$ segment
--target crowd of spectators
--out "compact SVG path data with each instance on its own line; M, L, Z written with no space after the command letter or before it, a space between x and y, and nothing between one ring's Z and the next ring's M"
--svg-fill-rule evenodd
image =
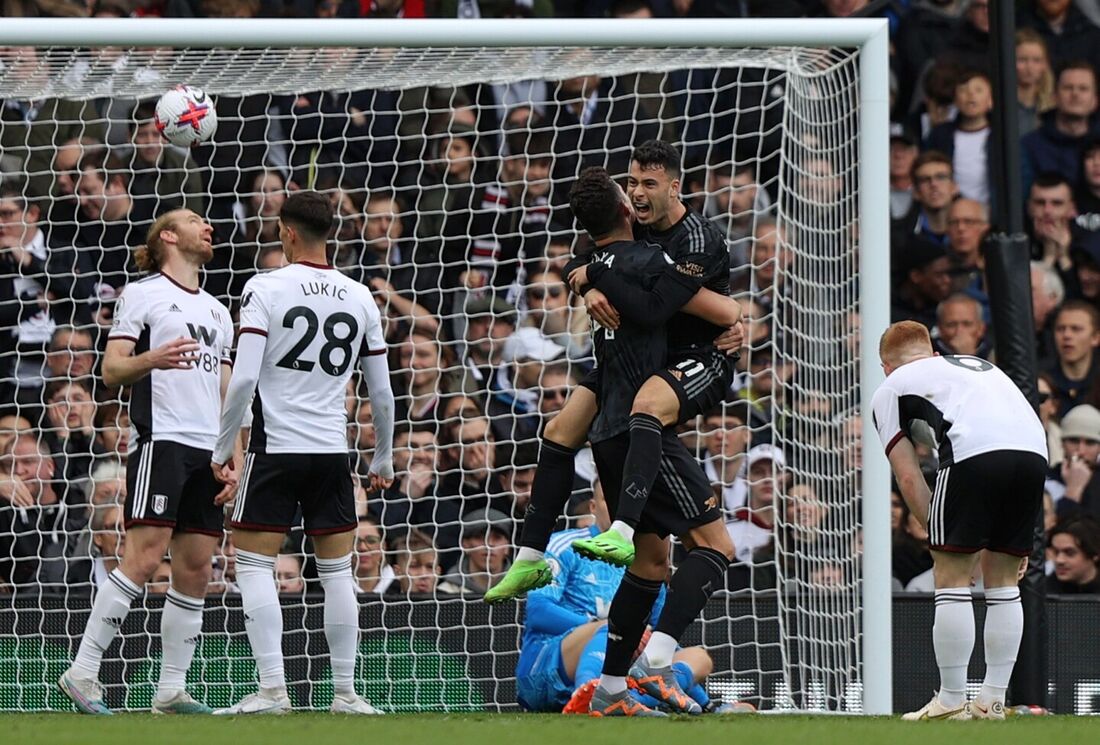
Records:
M150 100L29 98L0 100L0 412L0 592L75 592L104 580L124 550L124 469L130 435L124 392L106 388L96 373L118 293L135 275L131 255L156 213L186 205L212 222L217 248L204 287L236 312L242 286L255 272L282 266L276 218L287 193L307 186L330 194L340 221L330 246L334 266L372 288L382 311L398 405L394 486L379 495L360 490L355 572L360 592L388 595L484 592L507 568L533 483L539 433L592 362L588 314L561 281L564 263L583 244L564 206L571 178L582 165L604 165L622 175L632 146L654 136L679 144L684 152L683 199L726 230L732 257L731 284L745 312L746 344L727 402L683 428L715 488L738 552L729 588L772 588L799 554L816 558L805 581L822 588L853 583L852 560L862 545L854 516L863 446L852 367L858 358L860 314L847 312L834 331L837 391L802 375L779 323L808 234L785 218L776 132L782 120L783 71L742 69L543 80L412 89L216 97L220 125L212 143L185 152L161 141ZM1017 103L994 101L989 68L989 3L985 0L740 0L404 0L2 0L2 14L68 17L663 17L887 16L892 24L890 164L894 320L916 319L931 328L938 351L995 359L982 253L994 199L1024 199L1033 249L1032 282L1043 418L1052 445L1048 503L1049 577L1053 592L1097 591L1100 499L1100 374L1100 133L1096 73L1100 44L1100 1L1045 0L1018 2ZM994 111L1016 105L1026 194L1004 195L990 182L987 149ZM931 589L927 535L894 493L894 571L897 589ZM844 165L819 156L802 164L800 197L818 208L842 197ZM366 474L375 442L368 399L353 385L348 392L349 445L359 474ZM77 81L141 75L123 49L94 49L64 74ZM296 530L276 565L282 593L308 592L316 575ZM0 49L0 80L36 81L46 70L34 48ZM594 471L589 453L580 452L571 516L591 511ZM235 553L229 533L215 560L215 591L235 593ZM167 559L149 591L163 591L171 569ZM929 474L934 472L934 447L921 443ZM151 92L167 85L148 70Z

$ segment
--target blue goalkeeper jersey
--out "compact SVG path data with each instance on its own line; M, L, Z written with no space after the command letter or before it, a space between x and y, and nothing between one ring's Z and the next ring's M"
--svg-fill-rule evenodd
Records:
M573 551L571 543L575 540L600 534L598 527L593 527L561 531L551 535L545 554L553 575L553 583L528 594L523 640L524 647L551 637L560 636L589 621L606 619L613 599L626 569L583 557ZM663 586L651 614L651 625L655 626L665 600L665 590Z

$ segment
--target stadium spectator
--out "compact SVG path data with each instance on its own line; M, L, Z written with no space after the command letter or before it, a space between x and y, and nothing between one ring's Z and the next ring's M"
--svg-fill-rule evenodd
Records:
M275 568L277 586L279 594L301 594L305 589L305 582L302 575L302 562L297 554L283 554L278 555L276 559Z
M367 515L360 518L355 541L354 568L357 592L361 594L384 594L396 578L393 568L386 560L380 523L373 516Z
M462 592L482 594L499 581L510 565L511 545L513 541L511 521L504 512L488 508L474 511L463 516L461 546L462 550L461 559L451 572L445 576L443 581L448 582L460 588Z
M85 496L90 509L94 510L102 506L111 505L123 506L127 492L125 472L124 466L116 460L105 460L97 463L85 484Z
M520 256L531 257L540 255L543 251L548 227L553 215L550 192L553 184L550 178L552 163L553 139L546 130L530 133L522 131L510 131L505 138L505 154L501 162L501 180L508 192L511 209L509 232L517 232L520 237Z
M498 468L497 475L505 497L511 504L510 516L516 520L522 520L529 503L536 470L538 454L538 444L534 441L523 441L519 442L501 442L495 446L494 461ZM564 403L565 395L558 402L559 407Z
M1032 257L1040 260L1057 271L1071 298L1077 289L1073 271L1071 249L1076 231L1074 220L1076 212L1072 188L1066 178L1056 173L1039 174L1030 188L1027 209L1032 226Z
M1084 145L1089 137L1100 133L1095 117L1098 103L1095 68L1085 60L1067 63L1060 71L1055 88L1055 108L1042 116L1039 128L1022 138L1022 184L1026 191L1038 175L1047 172L1059 173L1073 185L1079 182L1079 166Z
M936 323L936 307L951 293L951 263L945 248L938 243L914 236L909 238L901 252L894 253L894 268L897 278L891 304L891 321L916 320L931 329Z
M537 436L541 420L541 402L549 398L542 389L543 378L548 366L556 360L562 361L565 350L533 327L523 327L505 341L503 356L506 364L499 367L489 382L489 397L486 410L498 439L517 440L532 439ZM555 287L559 290L564 294L564 287Z
M733 402L719 407L704 415L702 421L702 431L705 449L702 457L704 469L715 490L721 492L723 509L728 515L746 504L748 485L743 473L746 453L752 442L752 432L748 405L743 402Z
M927 545L927 534L922 530L913 530L921 527L911 514L895 485L892 485L891 496L892 569L895 582L894 590L904 590L915 577L925 574L932 569L932 558Z
M1048 538L1048 545L1053 554L1054 574L1047 577L1046 592L1058 594L1100 594L1100 525L1093 517L1079 517L1059 522L1050 532Z
M1056 359L1047 369L1053 380L1061 404L1060 415L1064 416L1072 407L1084 402L1096 378L1095 350L1100 344L1100 312L1093 304L1080 300L1069 300L1062 305L1055 316L1053 327L1056 346Z
M523 323L538 330L541 337L563 348L569 360L577 360L588 356L591 348L591 340L587 323L578 328L579 310L574 310L570 304L570 296L564 284L562 275L550 269L530 275L525 291L526 313Z
M60 143L53 154L51 174L51 189L42 210L50 229L51 243L61 246L70 246L74 244L77 228L77 216L78 204L76 194L76 185L79 179L78 165L84 156L103 151L107 148L101 139L88 136L77 136Z
M131 256L131 250L143 243L149 226L144 217L135 211L135 203L129 191L130 173L124 164L113 156L105 156L101 154L86 155L80 162L77 191L79 225L76 238L80 263L91 268L97 280L95 292L99 302L96 320L101 326L109 326L113 315L114 302L129 276L137 271Z
M130 136L133 146L132 155L129 164L132 174L130 181L130 193L133 198L135 219L150 223L160 213L183 207L201 215L205 213L205 200L200 172L179 149L167 146L154 120L155 106L147 102L134 109Z
M1090 491L1090 485L1100 457L1100 411L1090 404L1083 404L1074 407L1061 418L1060 437L1060 446L1063 456L1057 461L1052 460L1052 474L1047 483L1047 488L1058 505L1065 499L1069 491L1069 503L1061 509L1064 515L1070 515L1080 510L1077 506L1086 501L1086 493ZM1100 481L1091 489L1100 491ZM1091 502L1093 498L1089 495L1087 501Z
M1052 466L1061 462L1064 456L1062 441L1062 427L1058 414L1059 404L1049 373L1039 373L1037 377L1037 388L1039 404L1039 415L1046 431L1049 457L1049 462Z
M989 46L990 19L989 14L989 0L970 0L960 20L956 25L945 46L937 58L937 63L956 69L978 69L986 71L990 63Z
M1083 59L1096 60L1100 43L1100 32L1071 0L1031 0L1019 4L1016 21L1018 28L1032 30L1043 40L1053 55L1053 64L1057 66L1071 60Z
M494 471L494 437L487 418L479 417L459 421L444 428L441 476L438 486L433 517L438 526L435 536L435 546L440 552L440 564L449 570L459 558L455 550L460 544L462 516L488 506L504 514L511 508L502 496L502 490Z
M1046 368L1053 359L1055 352L1053 325L1054 311L1059 308L1065 297L1064 285L1057 271L1041 262L1032 261L1030 269L1031 279L1033 320L1036 333L1037 357L1042 368Z
M75 549L87 520L86 510L69 504L67 494L68 484L57 476L56 467L45 446L34 434L17 434L5 443L0 461L0 581L26 592L65 592L68 586L84 582L89 575L87 556L81 557Z
M1083 233L1076 236L1075 242L1071 249L1071 254L1074 270L1073 276L1075 281L1075 296L1094 304L1100 303L1100 233Z
M751 261L747 271L741 273L736 282L731 285L731 292L736 295L746 291L764 311L770 313L777 304L789 296L789 288L785 281L794 259L794 255L787 241L787 230L770 217L758 217L752 234Z
M914 189L912 167L919 154L919 143L914 134L901 123L891 123L889 166L890 186L890 215L892 220L900 220L912 209Z
M988 208L979 202L961 197L951 204L948 213L947 249L952 263L953 288L958 291L967 291L982 299L986 305L984 272L985 266L983 242L989 229Z
M1074 195L1074 201L1076 210L1075 223L1077 227L1083 231L1092 232L1100 231L1100 137L1089 139L1083 147L1081 169L1082 178Z
M1054 107L1054 78L1047 45L1042 36L1031 28L1019 28L1016 33L1017 110L1018 122L1018 133L1021 138L1029 134L1038 128L1041 116Z
M945 154L935 151L927 151L918 156L912 167L912 181L914 185L913 205L907 215L893 223L893 230L898 236L894 241L903 240L907 236L916 235L941 245L946 242L948 209L958 194L958 187L955 181L952 160Z
M465 322L463 354L465 389L479 393L492 390L500 385L494 381L504 362L504 354L507 341L515 331L517 315L515 307L497 295L486 295L467 302L462 318Z
M94 376L98 355L91 333L85 329L68 326L58 326L52 334L46 355L44 375L45 383L68 381L76 381L93 390L98 382Z
M543 367L538 386L538 407L543 423L547 422L555 416L564 404L572 387L577 384L575 371L571 370L569 365L560 360L551 363Z
M0 336L0 375L6 381L0 387L0 394L6 400L16 400L25 404L40 404L42 384L42 364L47 345L56 328L77 318L86 323L91 319L83 304L74 304L75 294L71 275L65 276L65 251L51 248L45 230L39 228L39 207L26 199L18 188L0 185L0 326L11 331Z
M786 490L787 478L787 460L782 450L776 446L764 444L753 446L746 455L746 468L748 491L746 505L734 510L725 524L736 549L736 560L745 567L755 564L757 554L763 556L773 544L774 536L776 502Z
M61 469L61 477L72 483L80 483L89 476L96 456L104 453L96 442L94 420L96 413L96 404L91 394L82 383L75 381L54 381L45 388L46 415L43 432L51 446Z
M749 261L749 247L754 231L754 221L758 215L764 214L771 206L767 191L761 187L757 180L755 163L747 163L733 166L723 159L716 159L707 169L706 196L702 211L705 216L711 219L726 236L730 246L730 265L735 271Z
M441 572L436 550L428 536L419 530L412 529L406 534L395 539L390 550L393 556L392 562L396 579L386 591L386 595L420 597L433 596L437 593L448 595L458 594L462 591L450 582L440 579Z
M0 109L0 174L26 174L27 195L32 198L50 197L52 177L50 167L54 148L65 142L85 136L103 141L103 125L94 115L94 109L81 100L49 97L32 101L7 98ZM34 46L0 48L0 67L6 79L29 85L45 83L51 69Z
M118 567L125 549L125 532L123 508L117 504L108 504L93 509L90 524L92 535L91 539L93 547L92 574L92 582L97 587L107 580L108 575Z
M382 492L381 499L373 502L370 507L371 513L377 516L388 535L398 535L413 526L433 531L437 519L435 498L439 460L434 425L419 423L395 428L393 453L395 474L395 484Z
M928 145L932 150L941 152L952 159L954 177L959 191L963 196L987 205L990 200L989 170L987 163L987 150L991 129L989 116L993 108L992 85L986 73L974 70L961 73L956 80L954 102L957 113L953 120L935 127L929 135Z
M390 369L395 373L395 391L398 409L397 421L404 419L414 422L435 420L439 415L440 394L446 392L444 369L449 366L444 349L437 339L436 335L414 328L392 354Z
M986 335L982 304L971 296L964 293L955 293L941 302L937 308L937 321L932 330L933 348L941 354L970 355L990 359L992 352L992 342Z

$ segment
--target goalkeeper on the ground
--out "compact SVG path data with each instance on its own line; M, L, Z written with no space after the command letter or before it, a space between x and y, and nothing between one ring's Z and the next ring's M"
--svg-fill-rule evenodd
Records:
M597 499L594 503L596 519L590 526L556 533L551 536L546 554L553 576L553 583L528 595L521 653L516 669L518 702L527 710L541 712L589 713L588 702L602 671L607 643L607 613L626 569L582 557L571 546L573 540L598 534L610 524L605 505ZM718 706L712 702L702 684L714 665L709 655L701 646L676 651L673 667L681 688L698 703L704 712L732 713L755 710L751 705L737 702ZM653 608L650 625L655 628L667 593L662 589ZM648 706L658 707L661 703L635 690L635 695Z

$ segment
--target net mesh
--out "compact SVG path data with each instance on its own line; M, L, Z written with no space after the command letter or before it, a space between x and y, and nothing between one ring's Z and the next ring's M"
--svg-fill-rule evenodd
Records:
M51 692L59 661L75 650L92 590L124 549L120 510L127 432L124 396L95 377L117 293L135 273L127 258L155 214L181 205L197 210L215 227L217 250L203 283L235 312L245 280L280 261L275 218L288 190L313 187L331 194L341 216L332 247L336 266L375 289L385 322L399 411L394 495L359 500L386 533L387 556L374 539L379 528L361 526L356 565L369 610L360 668L365 690L385 709L515 707L514 666L522 609L492 614L451 593L483 589L485 565L499 573L514 542L529 490L539 429L592 361L584 308L561 293L557 273L581 238L563 206L572 180L585 165L605 165L622 176L633 145L654 137L678 144L684 154L683 198L726 232L749 337L727 405L683 430L717 488L739 551L727 593L718 594L692 635L717 659L710 689L769 708L860 709L857 178L858 59L851 50L790 48L657 49L560 47L497 49L0 49L0 318L4 456L0 530L1 608L0 710L61 707ZM297 706L323 706L326 672L317 627L322 607L303 535L293 531L278 565L285 607L300 624L287 623L288 669ZM216 555L203 645L189 681L224 698L242 694L253 679L239 615L231 536ZM156 663L159 609L171 563L166 560L108 657L108 700L118 706L146 707ZM139 105L182 81L215 95L219 125L213 140L187 152L161 143ZM349 389L349 442L363 474L374 446L368 400ZM505 513L510 538L500 541L474 512L487 506ZM783 451L752 472L744 450L764 443ZM578 485L592 484L591 460L579 458ZM371 595L384 562L389 593Z

